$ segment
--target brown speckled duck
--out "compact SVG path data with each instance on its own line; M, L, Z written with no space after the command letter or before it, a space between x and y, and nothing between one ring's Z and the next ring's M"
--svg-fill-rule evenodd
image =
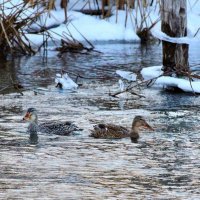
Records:
M95 125L93 130L91 130L91 134L90 136L95 138L114 139L118 139L128 137L130 137L132 141L137 141L137 140L139 137L139 129L143 127L144 128L146 128L150 130L154 130L145 120L142 116L137 116L133 119L131 131L126 128L122 126L111 124L101 124Z
M23 118L23 120L25 120L29 122L28 131L26 131L32 135L35 134L37 134L38 130L40 132L53 134L58 135L68 135L73 132L83 130L81 129L80 129L75 125L71 122L54 122L56 121L44 123L38 124L38 117L37 112L35 108L29 108Z

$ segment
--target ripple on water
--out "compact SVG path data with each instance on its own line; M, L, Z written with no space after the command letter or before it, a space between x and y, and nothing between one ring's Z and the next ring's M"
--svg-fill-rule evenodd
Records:
M121 140L97 140L87 137L82 138L66 137L56 137L55 140L49 140L47 135L40 135L40 145L36 146L29 145L26 141L27 137L20 137L12 136L13 141L10 142L1 140L1 163L0 170L2 171L0 179L1 183L0 191L4 197L14 195L15 192L22 196L39 198L43 197L42 193L44 193L50 198L61 196L76 198L106 198L114 197L131 199L133 194L136 199L153 197L159 199L167 195L169 199L178 198L184 198L190 195L197 198L200 178L198 171L200 167L199 158L199 148L196 141L184 141L184 135L178 133L175 140L171 140L168 134L156 132L142 138L140 142L136 144L131 143L129 138ZM191 135L199 139L199 134L197 134ZM157 140L156 138L162 134Z
M148 88L141 91L147 98L140 98L132 97L127 100L108 97L109 90L116 91L118 78L113 75L117 69L137 70L138 66L160 65L160 50L150 49L137 48L127 44L122 49L120 54L111 55L111 63L107 64L110 57L102 54L87 57L77 56L76 59L68 56L62 60L54 56L48 60L51 71L45 65L42 71L39 56L35 59L22 60L22 64L16 67L19 72L18 77L22 83L31 89L35 86L45 86L53 82L53 74L63 67L70 71L74 71L87 76L101 76L105 74L110 80L81 80L82 84L77 93L68 94L59 92L52 86L48 88L49 90L35 96L32 91L24 92L24 96L10 95L1 96L0 107L0 199L139 199L199 199L200 195L199 189L200 183L200 153L199 142L200 136L198 124L199 118L199 97L171 94ZM154 132L144 131L138 143L132 143L128 137L121 140L97 140L88 136L95 121L112 122L130 127L134 116L139 114L143 115L155 128ZM63 137L44 134L39 133L34 143L26 133L27 124L21 121L24 111L29 107L37 107L40 121L57 120L63 121L70 120L85 130L69 137ZM107 52L111 47L107 45L104 52ZM37 78L32 78L31 73ZM46 71L49 76L46 78ZM28 66L33 66L30 70Z

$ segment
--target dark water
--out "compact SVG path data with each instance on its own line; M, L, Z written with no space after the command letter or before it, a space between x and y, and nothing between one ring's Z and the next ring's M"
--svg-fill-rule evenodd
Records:
M17 59L17 58L6 63L1 64L0 73L1 89L12 83L10 77L12 77L13 81L19 81L26 89L41 86L46 87L54 82L55 73L60 73L62 69L70 73L71 72L76 74L71 74L72 78L79 74L87 78L93 79L95 80L99 79L108 80L112 79L118 76L114 73L118 69L122 69L127 70L136 71L144 67L154 65L161 65L161 47L158 45L147 47L142 47L138 44L126 43L128 44L108 44L96 45L96 49L102 53L90 53L89 55L83 54L66 54L59 58L57 52L53 51L49 51L47 59L44 59L42 53L37 55L33 57L25 57Z
M0 199L181 199L200 199L200 150L199 146L200 136L199 116L200 106L200 97L188 94L175 94L152 88L143 88L139 91L147 98L139 98L135 96L128 96L117 98L110 97L108 94L117 90L118 86L117 82L119 78L115 73L116 69L136 71L143 67L161 64L161 46L142 47L138 44L98 44L96 48L103 53L93 53L89 55L65 55L60 59L55 52L48 52L48 62L43 62L42 55L17 59L1 65L0 72L1 89L5 87L10 81L10 74L13 81L20 82L25 88L24 96L16 93L5 94L11 90L2 90L0 104ZM125 126L130 127L133 117L138 114L143 115L155 129L154 133L146 131L142 133L138 143L131 143L129 138L118 140L97 140L88 136L95 120L106 122L111 122ZM27 107L36 107L38 111L39 121L60 120L70 120L85 130L68 137L64 137L39 133L37 137L30 137L26 133L27 124L22 121L22 117ZM59 73L62 69L86 77L78 80L81 85L76 93L61 92L54 87L54 81L55 73ZM196 65L200 63L195 46L190 52L190 62ZM32 90L38 87L48 87L48 90L35 95ZM76 76L71 73L72 78Z

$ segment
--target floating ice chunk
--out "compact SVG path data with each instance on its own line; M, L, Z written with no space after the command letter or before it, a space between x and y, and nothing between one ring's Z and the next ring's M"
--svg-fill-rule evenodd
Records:
M57 73L56 76L58 78L62 78L62 75Z
M191 92L200 93L200 81L192 81L190 82L189 80L178 78L166 76L162 76L164 77L161 77L156 80L156 84L161 85L165 87L166 86L177 87L186 92Z
M162 75L163 71L161 70L162 68L162 66L154 66L150 67L144 68L141 70L141 74L145 80L149 80L153 78L160 77L158 76Z
M41 87L38 87L34 89L37 89L35 90L45 91L49 91L49 89Z
M186 92L191 92L200 93L200 81L195 81L191 82L187 80L183 82L179 82L178 87Z
M124 83L120 78L118 82L119 86L120 92L123 92L117 95L119 98L120 98L118 104L119 102L119 106L122 111L124 108L124 102L125 104L124 99L127 99L128 98L127 93L128 92L124 92L125 88L125 84Z
M57 74L56 73L55 83L57 83L57 87L58 86L63 89L70 90L76 90L78 87L78 85L69 77L67 73L63 74L65 75Z
M116 70L116 73L121 77L129 81L136 81L137 75L132 72L128 71L118 70Z
M119 87L121 92L124 91L125 87L125 84L124 83L120 78L118 82L119 83Z
M154 67L150 67L142 69L141 73L144 79L146 80L150 80L150 79L158 77L155 81L154 84L154 86L168 87L177 87L186 92L191 92L200 93L200 81L190 81L186 79L173 77L167 76L159 76L163 73L161 69L163 67L159 66L152 66Z

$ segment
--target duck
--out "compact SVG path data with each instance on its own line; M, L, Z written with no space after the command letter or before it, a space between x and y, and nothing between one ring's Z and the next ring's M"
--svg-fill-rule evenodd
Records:
M34 108L28 108L28 109L24 117L23 118L24 121L28 121L29 123L27 132L31 135L37 134L37 132L47 133L64 136L69 135L75 131L79 131L83 129L79 129L76 125L71 122L67 121L63 123L64 122L58 122L52 121L54 122L49 122L38 124L38 119L37 110Z
M138 115L139 116L135 116L133 120L131 130L128 129L122 126L113 124L98 124L94 126L93 130L91 130L91 132L90 137L106 139L119 139L127 137L130 137L132 142L134 142L138 140L139 138L139 129L143 127L144 128L146 128L152 131L154 130L146 121L143 117Z

